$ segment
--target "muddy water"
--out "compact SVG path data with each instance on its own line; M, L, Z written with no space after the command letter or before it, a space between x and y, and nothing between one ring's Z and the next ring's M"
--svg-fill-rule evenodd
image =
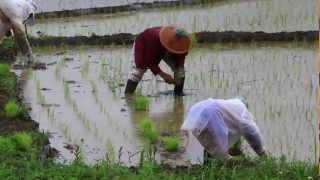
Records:
M68 144L78 145L85 160L89 163L93 163L106 157L130 165L136 165L139 160L139 152L145 145L145 141L141 138L137 129L138 122L145 117L149 117L154 120L161 135L179 135L179 129L188 110L195 102L208 98L229 98L238 95L243 95L247 97L249 102L249 108L256 118L257 123L265 138L265 143L269 152L276 156L285 155L291 160L296 159L315 162L316 114L316 99L315 94L317 79L313 62L316 57L316 48L311 45L298 46L293 44L271 45L265 44L258 47L254 44L236 44L231 45L212 45L211 47L195 48L190 52L186 61L186 96L179 98L174 98L171 94L172 87L147 72L137 91L150 97L150 111L136 111L130 100L123 97L124 86L130 67L131 47L113 48L82 47L51 50L53 51L36 50L36 58L40 61L50 64L46 71L35 71L29 74L24 93L26 101L32 108L31 117L40 123L40 128L50 133L52 146L56 148L61 152L59 161L69 161L74 158L75 148ZM189 142L184 152L179 152L172 155L162 151L157 153L157 159L180 164L202 163L203 149L191 134ZM166 64L160 64L164 70L170 72ZM244 147L251 155L252 152L245 143Z
M43 0L34 0L38 6L38 8L37 12L43 12L60 11L65 10L84 9L88 8L105 7L116 6L129 4L133 3L146 2L151 3L149 2L154 2L154 0L49 0L51 1ZM159 1L165 1L163 0L156 0Z
M38 20L36 24L29 26L28 31L31 36L47 35L54 36L73 36L78 35L91 36L92 34L101 35L120 33L131 33L136 34L148 27L171 24L177 24L186 28L189 32L210 31L226 31L230 30L239 31L263 31L267 32L292 31L297 31L318 30L316 7L316 0L269 0L267 1L247 1L224 3L215 4L214 6L209 6L205 8L191 8L160 10L154 10L123 13L110 17L110 15L92 15L83 17L55 19L45 20Z

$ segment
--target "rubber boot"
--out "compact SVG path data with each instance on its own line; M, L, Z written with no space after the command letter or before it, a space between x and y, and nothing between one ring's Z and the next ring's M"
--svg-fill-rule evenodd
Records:
M129 79L128 79L125 90L125 94L133 94L135 91L138 84L138 82L133 81Z
M174 90L174 95L177 96L184 96L184 95L183 91L185 78L182 78L179 82L179 84L175 85Z

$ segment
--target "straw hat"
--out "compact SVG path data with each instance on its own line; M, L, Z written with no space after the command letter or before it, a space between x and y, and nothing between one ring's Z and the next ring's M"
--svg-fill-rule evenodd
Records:
M188 33L183 29L172 26L165 26L161 28L159 35L161 43L169 52L176 54L183 54L188 52L190 45L190 39Z

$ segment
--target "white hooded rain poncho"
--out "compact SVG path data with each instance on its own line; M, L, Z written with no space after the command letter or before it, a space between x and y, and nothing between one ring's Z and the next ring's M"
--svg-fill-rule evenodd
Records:
M254 121L254 117L247 109L244 103L239 99L230 99L226 100L220 99L212 99L211 98L199 102L192 106L181 128L182 130L191 131L211 155L218 158L228 156L228 150L243 136L250 145L255 151L259 155L265 152L264 151L261 132Z

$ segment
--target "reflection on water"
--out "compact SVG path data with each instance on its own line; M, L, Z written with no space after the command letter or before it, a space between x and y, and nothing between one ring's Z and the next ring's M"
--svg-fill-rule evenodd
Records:
M266 0L260 1L247 1L224 3L218 4L204 8L191 8L160 10L149 10L136 12L124 13L117 15L92 15L80 17L75 17L67 18L38 20L34 25L28 27L28 33L32 36L44 36L48 35L53 36L72 36L81 35L85 36L98 35L105 35L121 33L131 33L136 34L143 31L147 27L172 24L178 24L185 28L190 32L211 31L255 31L276 32L285 31L289 32L294 31L303 31L318 30L318 25L316 7L317 5L315 0Z
M179 129L188 110L193 104L208 97L219 98L229 98L238 95L243 95L247 97L250 111L255 115L257 123L266 139L266 147L275 157L283 154L290 159L306 160L315 162L316 118L316 102L315 93L317 80L313 61L318 53L313 45L298 45L294 43L276 44L262 44L258 46L254 43L249 45L243 44L222 45L218 44L201 48L194 48L187 57L186 64L186 91L188 95L181 98L175 98L167 92L173 88L147 72L138 87L137 91L146 96L150 96L150 111L136 111L128 100L123 97L124 85L127 79L131 48L85 47L61 49L47 51L35 50L37 60L52 64L46 71L35 71L29 75L24 91L25 100L29 103L32 108L31 117L40 123L40 128L53 134L50 140L54 147L61 151L61 160L74 158L69 149L65 149L66 143L79 145L85 160L91 164L106 157L117 162L120 161L129 165L135 165L139 160L139 153L145 142L140 136L136 126L143 117L149 117L154 120L161 135L179 135ZM202 162L203 150L197 141L191 135L185 152L172 156L162 152L157 154L158 160L169 160L178 157L183 161L189 161L193 163ZM170 72L170 68L161 63L160 65L164 71Z

